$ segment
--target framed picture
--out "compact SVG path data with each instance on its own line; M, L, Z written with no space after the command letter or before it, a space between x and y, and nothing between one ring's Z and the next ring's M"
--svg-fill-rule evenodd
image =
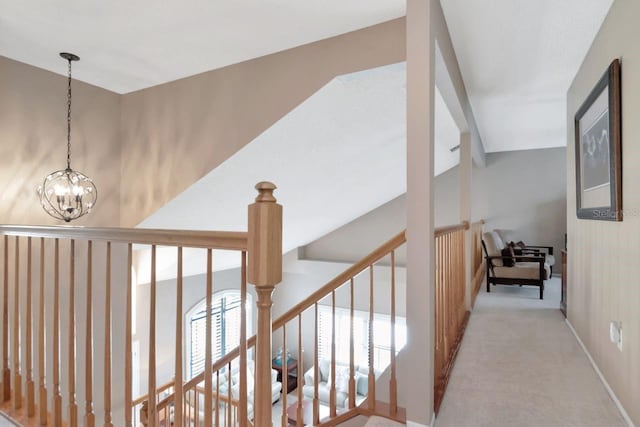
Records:
M622 181L621 136L621 69L619 59L615 59L575 115L576 194L577 206L577 217L583 219L617 221L622 221Z

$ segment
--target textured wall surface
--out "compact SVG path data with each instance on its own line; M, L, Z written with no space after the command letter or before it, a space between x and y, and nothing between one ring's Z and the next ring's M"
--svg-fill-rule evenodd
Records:
M568 318L635 425L640 425L640 289L638 282L640 274L640 194L637 190L637 184L640 180L640 168L636 165L640 159L640 146L637 142L640 131L640 122L636 119L640 113L640 52L637 47L640 31L636 21L640 13L640 3L632 0L617 0L612 7L568 93L567 128L567 194L568 256ZM576 216L575 179L574 115L614 58L622 58L622 177L624 218L622 222L579 220ZM611 321L622 321L623 348L621 352L609 339L609 325Z
M56 224L60 223L47 215L39 204L36 189L47 174L66 167L66 115L67 83L65 77L5 58L0 56L0 223L11 224ZM74 80L73 85L72 128L72 168L83 172L93 179L98 189L98 199L95 211L73 223L80 225L119 226L120 192L120 160L121 146L118 127L120 98L117 94ZM67 70L61 58L61 70Z
M72 166L90 176L99 190L98 208L90 215L75 223L79 225L115 226L134 226L236 152L336 76L403 61L405 57L405 19L398 19L357 31L133 93L119 95L75 80L73 85ZM0 217L1 223L54 224L53 220L34 207L35 189L46 174L65 167L66 129L66 82L63 76L0 57L0 178L2 207Z
M122 211L121 223L125 226L135 225L227 159L337 75L403 61L405 57L405 19L398 19L368 28L159 86L125 95L122 102L122 135L124 143L122 175L122 204L128 208Z
M523 241L554 246L558 253L564 246L564 234L566 230L566 168L564 148L519 151L486 154L486 168L472 168L472 220L486 219L485 229L501 228L514 229ZM364 256L373 248L387 240L406 227L406 195L403 195L304 247L304 256L309 259L354 262ZM436 177L434 182L435 216L435 227L459 223L460 195L459 167L455 167ZM397 259L404 264L405 257L402 251Z

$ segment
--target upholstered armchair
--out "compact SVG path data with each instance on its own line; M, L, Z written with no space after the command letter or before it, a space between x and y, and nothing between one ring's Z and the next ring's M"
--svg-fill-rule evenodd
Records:
M549 265L551 274L552 274L553 268L555 264L554 250L553 246L531 245L528 242L523 250L523 254L544 254L545 258L545 262ZM506 247L509 243L522 241L513 230L505 229L494 229L495 232L499 240L497 242L500 248Z
M496 232L487 232L483 234L482 244L486 255L485 259L487 264L486 272L487 292L490 292L490 285L530 285L539 287L539 298L543 300L544 292L544 281L550 277L551 271L550 266L546 263L544 254L529 254L521 256L507 255L502 254L501 240Z
M339 408L346 408L349 403L349 391L348 386L349 382L350 366L346 364L336 363L335 365L336 373L335 377L336 405ZM318 372L319 376L318 387L318 397L321 403L325 405L330 405L331 383L330 385L331 365L331 360L321 359L318 364ZM368 389L368 367L355 365L354 372L356 391L355 401L357 406L366 399ZM306 398L313 399L315 391L314 366L313 366L304 374L304 380L303 393ZM381 372L376 371L374 375L377 379Z

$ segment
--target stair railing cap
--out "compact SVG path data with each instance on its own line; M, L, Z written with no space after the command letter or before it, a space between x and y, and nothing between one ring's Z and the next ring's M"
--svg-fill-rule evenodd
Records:
M276 185L267 181L263 181L256 184L255 187L259 194L255 197L255 202L260 202L275 203L277 199L273 196L273 192L277 187Z

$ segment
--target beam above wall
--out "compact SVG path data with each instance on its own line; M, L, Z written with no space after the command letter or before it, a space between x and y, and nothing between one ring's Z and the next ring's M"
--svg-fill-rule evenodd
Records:
M435 52L435 83L461 133L469 132L471 136L471 151L474 162L478 167L485 167L486 163L484 146L477 125L460 70L459 65L442 11L438 4L438 12L443 18L433 27L436 35Z

